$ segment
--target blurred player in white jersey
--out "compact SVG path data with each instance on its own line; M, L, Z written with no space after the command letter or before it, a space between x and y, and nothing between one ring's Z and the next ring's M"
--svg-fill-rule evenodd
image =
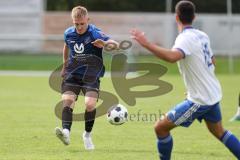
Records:
M238 160L240 160L240 142L231 132L223 128L222 123L222 118L220 108L220 103L222 96L221 86L214 73L215 66L215 62L210 45L209 37L203 32L192 27L192 23L195 17L195 6L191 1L179 1L175 8L176 18L179 34L176 39L172 49L166 49L149 42L142 31L135 29L131 30L132 37L141 45L153 53L161 59L171 63L178 62L178 66L184 80L187 91L187 99L177 105L171 110L167 114L163 119L156 122L155 130L158 140L157 144L160 158L162 160L170 160L173 144L173 139L170 133L172 129L178 126L189 127L195 119L200 121L204 120L209 131L229 149Z

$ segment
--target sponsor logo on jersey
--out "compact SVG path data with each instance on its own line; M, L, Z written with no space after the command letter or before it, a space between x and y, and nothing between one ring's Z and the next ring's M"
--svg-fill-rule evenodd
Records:
M79 46L77 43L74 45L74 51L79 54L83 53L84 51L84 46L82 42Z

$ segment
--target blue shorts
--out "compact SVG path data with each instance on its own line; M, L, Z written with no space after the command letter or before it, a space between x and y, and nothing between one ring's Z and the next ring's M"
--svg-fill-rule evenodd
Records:
M213 105L207 105L203 106L203 105L196 104L188 100L186 100L176 106L171 110L167 113L167 115L168 119L178 126L189 127L195 119L197 119L201 122L203 119L210 122L216 123L222 120L222 119L219 102Z

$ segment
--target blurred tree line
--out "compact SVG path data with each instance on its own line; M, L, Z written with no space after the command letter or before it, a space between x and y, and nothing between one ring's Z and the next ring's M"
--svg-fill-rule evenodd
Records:
M139 12L165 12L166 4L166 0L46 0L47 6L47 10L50 11L67 11L71 10L74 6L81 5L82 5L88 8L88 10L93 11L118 11ZM226 13L227 9L226 0L190 0L196 4L197 12L204 13ZM233 13L240 13L240 0L232 0L232 5ZM172 12L174 12L174 7L176 3L181 0L172 0Z

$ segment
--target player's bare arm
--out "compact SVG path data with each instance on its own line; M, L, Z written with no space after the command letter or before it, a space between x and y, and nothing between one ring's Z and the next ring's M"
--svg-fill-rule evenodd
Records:
M61 72L61 76L63 77L65 73L65 69L67 64L68 58L68 48L66 44L67 43L64 43L63 52L63 67Z
M104 47L108 44L113 44L108 46L108 47L112 47L110 46L115 47L116 47L116 50L118 48L119 44L119 43L114 40L110 39L106 41L99 39L98 39L93 42L92 43L93 45L99 48L103 48Z
M144 32L141 31L137 29L132 29L130 32L132 36L132 38L138 42L141 45L145 48L147 49L153 53L158 57L161 59L171 63L174 63L179 60L183 58L184 58L184 54L180 51L175 49L167 49L159 46L153 43L149 42L145 36Z
M216 65L216 59L213 55L212 60L212 62L215 67Z

